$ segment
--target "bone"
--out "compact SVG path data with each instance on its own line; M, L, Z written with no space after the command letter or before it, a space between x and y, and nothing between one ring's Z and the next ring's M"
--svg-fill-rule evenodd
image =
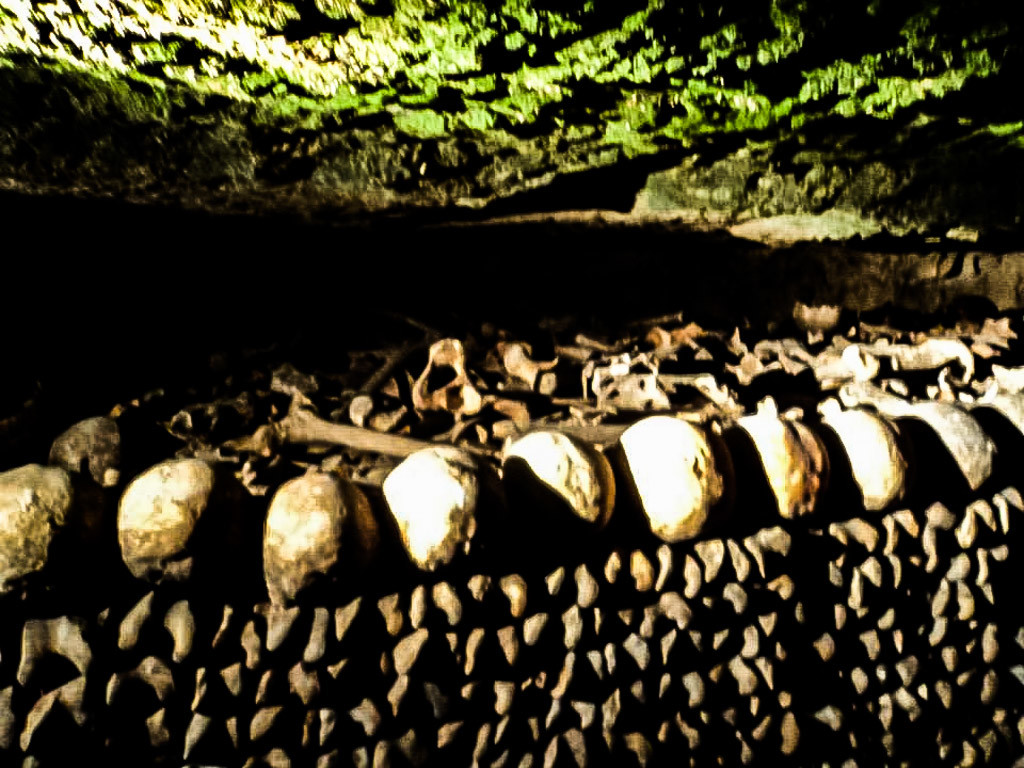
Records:
M408 675L399 675L395 682L389 691L386 698L391 706L393 717L397 718L400 705L408 689L409 683L409 679Z
M630 572L635 584L635 587L638 592L645 592L650 590L654 587L656 579L653 566L645 554L640 550L634 550L630 557Z
M288 608L278 603L271 602L259 604L256 608L256 613L264 617L267 625L266 648L268 652L273 652L283 645L287 639L300 614L299 606Z
M200 667L196 672L196 680L193 700L191 706L192 711L195 712L203 702L206 696L208 690L207 677L207 671L205 667Z
M12 705L14 686L9 686L0 691L0 750L7 750L11 748L14 740L16 720Z
M471 675L476 663L477 654L486 635L486 631L481 627L477 627L472 630L467 638L466 644L464 672L466 676Z
M796 719L792 712L786 712L782 719L780 730L780 734L782 742L781 750L784 755L790 755L795 752L799 744L800 734Z
M564 582L566 570L564 566L560 566L545 577L545 583L549 595L553 597L557 595L560 591Z
M386 434L358 427L338 424L317 417L309 408L310 402L298 394L293 399L287 415L273 426L276 437L282 443L299 445L339 447L397 457L407 457L421 450L433 447L433 443L403 436Z
M574 673L576 656L575 652L570 650L566 655L557 681L551 692L552 699L557 700L562 698L566 693L571 682Z
M192 717L186 732L183 759L188 760L197 746L203 738L209 729L213 719L208 716L198 713L194 713Z
M513 617L518 618L522 617L526 609L527 589L527 585L524 579L515 573L504 577L500 581L500 586L502 591L508 599L510 604L510 609Z
M219 648L227 639L229 630L232 624L232 619L234 615L234 609L230 604L223 607L221 622L217 630L211 643L212 648Z
M308 642L303 652L303 661L308 664L314 664L322 659L326 650L326 638L330 617L329 610L325 607L320 606L315 608L313 621Z
M388 634L396 636L401 632L404 622L404 617L400 608L400 604L401 594L394 593L378 599L378 609L385 620L385 623Z
M579 606L573 604L562 616L562 620L564 628L564 642L566 649L570 649L574 648L581 638L583 630L583 624Z
M701 569L693 555L687 554L684 561L684 569L683 567L685 585L684 594L686 598L693 599L699 594L702 584Z
M443 724L438 730L437 748L441 750L453 742L459 730L463 725L463 721L458 721Z
M257 710L250 723L249 735L250 741L256 742L263 738L274 724L283 707L279 706L273 706L271 707L264 707Z
M331 576L337 568L343 546L348 547L355 557L367 560L376 548L378 536L366 496L350 483L329 473L311 471L282 484L270 502L264 528L263 556L264 574L271 601L288 604L296 600L300 593L317 582Z
M748 577L750 572L750 560L743 552L738 543L731 539L727 539L726 544L737 580L741 583L745 581Z
M146 719L146 723L150 744L155 749L159 749L164 747L170 743L172 737L169 729L166 723L167 712L166 708L161 708L152 715Z
M676 592L664 592L659 599L658 606L659 612L667 618L676 622L677 627L681 630L686 628L692 616L692 612L683 599Z
M406 675L415 663L421 651L429 636L428 631L424 628L420 628L398 642L393 651L393 656L396 673L400 675Z
M498 630L497 635L501 649L509 665L514 667L519 651L519 642L514 625L509 625Z
M70 473L79 473L87 463L89 473L93 480L102 487L109 488L117 485L120 478L119 468L120 462L120 435L116 422L109 417L95 417L78 422L60 435L53 442L49 455L49 463L60 467Z
M885 419L865 409L842 410L836 401L830 400L819 407L823 417L822 421L836 433L850 463L854 481L861 491L864 508L868 511L881 511L902 498L906 489L907 464L899 448L893 428Z
M388 475L382 486L385 501L397 525L402 543L411 561L421 569L431 571L450 563L458 552L467 550L476 527L475 515L479 484L476 462L452 446L432 446L409 456Z
M27 752L31 748L34 736L40 726L44 723L58 703L58 699L60 695L60 689L56 689L44 695L37 701L26 715L24 727L20 736L19 744L23 752Z
M492 582L491 577L483 574L476 574L470 578L467 585L471 595L477 602L482 601L489 590Z
M193 559L188 547L194 529L210 500L214 485L214 472L208 463L197 459L179 459L158 464L132 480L121 497L118 516L118 537L124 562L135 577L157 582L186 580L191 574Z
M271 695L271 685L275 683L277 677L274 669L265 670L260 679L254 701L258 705L265 705L270 701Z
M564 503L569 514L599 526L604 524L610 517L615 503L615 486L611 468L603 454L586 444L559 432L538 430L511 441L504 447L502 459L507 481L511 463L516 461L524 463L532 475L532 479L554 492Z
M658 575L655 585L655 590L659 592L663 590L669 578L672 574L673 564L673 553L671 548L667 545L661 545L656 552L659 565Z
M419 584L412 592L410 598L408 614L410 624L413 629L417 629L421 627L427 614L426 592L426 588L423 584Z
M332 735L337 724L337 715L335 710L330 708L322 708L318 710L319 723L320 725L318 738L319 746L324 747L327 743Z
M30 620L25 623L22 634L21 659L16 676L19 685L28 686L37 663L48 653L54 653L64 657L76 667L81 675L85 675L92 660L92 652L83 637L84 621L62 616L54 619L44 620Z
M845 406L872 405L883 415L893 419L906 418L918 419L928 425L940 439L956 462L965 480L972 491L977 490L992 472L996 446L974 418L959 406L948 403L927 401L919 402L910 402L884 392L870 385L862 384L854 386L844 386L840 393L840 399Z
M106 695L106 701L109 706L114 699L120 686L122 678L134 678L148 685L161 703L165 702L175 689L173 674L164 662L153 656L147 656L133 669L126 672L114 674L108 683Z
M362 701L358 706L349 711L349 716L363 728L367 737L373 737L381 722L381 717L378 710L371 700L367 698Z
M32 464L0 473L0 595L13 591L27 578L42 571L46 567L51 543L65 524L72 505L73 493L70 476L63 470Z
M246 658L245 664L248 669L253 670L259 666L261 655L261 641L255 629L255 625L254 621L250 620L245 625L241 634L241 644L245 652Z
M195 622L187 600L178 600L168 610L164 619L164 626L172 636L174 644L172 658L175 663L180 663L188 656L191 651L196 628Z
M531 646L536 644L544 627L549 619L547 613L538 613L526 619L523 625L523 637L526 645Z
M436 583L432 590L432 598L435 605L444 612L448 620L449 625L453 627L457 625L461 619L462 613L462 605L454 589L449 583L443 581Z
M583 733L579 730L574 728L567 731L562 735L569 748L573 758L577 766L584 766L588 765L588 760L585 739Z
M242 687L241 670L242 665L240 661L220 670L220 675L228 691L232 696L236 697L240 695Z
M860 518L829 524L829 534L845 545L852 539L869 552L873 552L879 543L880 535L877 529L866 521Z
M464 348L459 340L451 338L437 340L431 345L428 352L428 365L413 384L411 394L414 407L419 411L434 410L444 410L461 415L472 415L480 411L483 403L480 393L470 381L467 374ZM431 375L435 369L450 369L454 375L443 387L430 391L429 386Z
M515 685L513 682L501 681L494 682L495 702L495 711L498 716L502 717L508 713L511 708L515 692Z
M585 564L581 564L575 571L575 580L577 588L577 603L580 608L587 609L594 605L599 592L599 587L597 581L590 573Z
M442 720L447 714L449 707L448 697L445 696L437 685L431 682L425 682L423 685L425 696L432 709L433 717L437 720Z
M755 673L743 660L740 656L735 656L729 661L728 666L730 673L734 678L737 684L739 694L742 696L751 696L757 688L759 683L759 679Z
M798 422L780 418L773 401L768 400L759 405L757 414L740 418L736 423L753 441L769 484L775 497L779 515L786 519L794 519L814 512L819 503L825 481L823 459L825 452L817 437Z
M119 628L118 647L122 650L131 650L137 644L140 632L150 617L152 612L154 597L154 592L151 591L138 602L125 616Z
M641 671L645 671L650 661L650 651L646 643L636 633L631 633L623 643L623 647L634 660Z
M335 609L335 634L336 640L340 643L346 635L350 626L358 614L359 609L362 601L362 597L357 597L346 605Z
M698 557L704 565L704 581L707 583L713 582L719 571L724 560L726 547L721 539L714 539L710 540L700 541L693 546Z
M619 441L637 499L655 535L671 543L695 537L701 532L713 509L723 499L726 481L707 434L682 420L667 416L652 416L636 423L624 431Z
M295 664L289 671L288 675L289 691L297 696L307 708L319 694L320 690L319 676L316 669L305 669L301 662Z

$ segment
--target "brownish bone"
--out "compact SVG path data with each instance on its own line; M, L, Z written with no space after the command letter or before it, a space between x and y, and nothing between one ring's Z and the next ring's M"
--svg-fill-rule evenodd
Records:
M406 457L423 449L437 446L433 442L405 436L382 433L353 426L338 424L321 419L302 407L296 399L292 404L286 417L274 425L275 434L282 443L297 445L324 445L340 447L398 457ZM491 456L491 451L483 451L483 455ZM468 452L479 453L471 448Z
M306 409L296 399L282 420L272 425L273 431L280 442L293 445L326 445L403 458L426 448L435 447L441 443L400 435L394 435L354 426L339 424L322 419ZM580 425L537 422L531 422L530 427L522 433L544 429L559 432L600 446L614 444L629 425L619 424ZM472 455L492 459L497 458L498 451L484 446L460 445L454 447ZM703 420L703 416L699 414L692 419Z

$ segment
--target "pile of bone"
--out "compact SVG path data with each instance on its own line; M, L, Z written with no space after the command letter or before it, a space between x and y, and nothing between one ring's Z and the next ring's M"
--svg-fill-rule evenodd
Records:
M1015 516L1023 507L1013 462L1024 419L1008 324L992 323L917 336L865 325L828 341L764 340L748 347L733 335L665 324L640 338L597 342L577 336L537 364L523 343L443 339L426 344L426 369L414 356L382 364L375 389L348 380L353 396L340 400L327 375L278 366L246 392L155 415L145 398L74 426L55 440L47 466L27 465L0 475L0 585L30 599L0 603L0 764L20 750L27 765L65 765L82 744L113 764L312 765L651 765L665 762L730 765L1009 764L1020 748L1024 716L1015 678L1024 681L1024 630L1012 610L1020 574ZM92 590L92 602L33 600L70 558L72 583L87 578L81 564L91 554L124 570L124 589ZM233 559L249 549L258 592L233 596L208 568ZM139 417L170 437L170 451L140 451ZM538 563L538 547L553 537L554 557Z
M576 335L572 344L555 345L556 358L535 362L530 345L498 336L480 366L504 372L498 383L473 369L464 344L452 338L431 342L426 367L403 393L416 414L444 413L455 426L432 440L416 435L398 418L380 418L382 401L402 399L400 365L385 368L392 378L354 396L328 420L315 415L316 380L288 367L275 371L271 389L291 398L283 418L277 410L251 433L218 442L186 440L176 456L140 472L120 490L121 438L118 421L128 409L78 423L54 441L48 466L27 465L0 474L0 592L12 592L47 568L53 544L66 528L96 536L106 531L97 495L76 490L99 487L119 492L115 532L123 561L134 577L158 582L188 580L195 561L197 532L220 511L217 498L238 499L225 484L267 493L254 478L259 461L286 464L290 471L269 500L262 521L262 560L267 592L275 602L291 602L305 589L335 575L344 562L368 562L392 534L411 564L432 572L471 552L489 513L516 499L544 507L544 520L573 521L565 530L586 536L637 510L653 535L670 543L699 537L722 520L732 519L747 490L758 481L770 490L776 516L786 521L813 515L827 505L842 466L859 509L877 513L898 503L908 491L912 454L924 454L907 434L924 428L951 457L966 487L976 491L994 471L996 447L978 414L992 414L1024 433L1024 374L993 362L1015 336L1006 320L920 336L862 324L826 343L813 327L805 344L794 339L764 340L749 349L738 336L711 333L692 325L648 328L645 336L607 344ZM748 413L740 401L774 373L791 383L813 380L817 391L784 409L766 396ZM368 453L386 460L360 476L344 458ZM195 411L182 411L166 425L172 435L191 427ZM533 418L524 404L539 396L552 405L544 419ZM580 397L559 397L558 390L579 375ZM924 375L923 397L911 397L910 388ZM721 362L715 355L727 355L718 378L705 370ZM517 517L494 515L514 528ZM739 453L756 457L751 467Z

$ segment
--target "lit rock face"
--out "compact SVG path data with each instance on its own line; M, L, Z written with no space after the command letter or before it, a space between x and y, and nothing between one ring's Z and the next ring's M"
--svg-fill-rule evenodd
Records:
M99 3L84 12L74 4L19 0L0 16L0 49L12 65L0 69L0 178L17 190L70 192L226 211L294 211L331 221L348 212L473 207L501 201L559 178L572 187L557 190L566 208L612 209L642 213L679 213L687 220L744 227L737 232L769 238L866 236L882 228L940 235L957 226L965 238L978 226L1007 227L1022 213L1022 197L1013 184L991 181L1020 176L1021 105L1006 98L995 115L976 105L1018 90L1021 69L1013 42L1021 37L1008 3L986 4L984 12L964 13L960 4L844 2L722 4L705 18L700 3L409 2L376 4L348 2ZM855 150L845 139L866 121L891 120L890 130L871 132ZM923 118L938 113L950 118L943 132ZM685 163L669 169L681 145L687 147ZM846 93L852 67L856 72L856 93ZM685 60L686 77L666 78ZM644 185L646 168L665 168ZM583 173L613 169L604 179ZM910 183L920 194L897 194ZM723 144L739 148L726 158Z
M438 446L421 450L409 456L390 473L383 483L383 493L388 506L396 521L402 542L412 562L422 569L431 570L451 562L461 546L468 543L475 530L475 514L479 483L473 463L465 454L450 446Z
M130 482L121 499L118 517L118 537L124 561L134 576L141 579L177 581L187 579L192 569L193 559L188 550L188 544L199 519L209 503L214 483L214 472L207 463L196 459L181 459L159 463Z
M376 527L367 522L373 519L365 496L347 482L329 473L311 472L288 481L279 488L270 503L264 529L263 558L264 575L271 600L278 603L293 601L301 592L323 577L329 576L339 563L344 549L351 546L353 556L364 555L376 546ZM348 540L349 529L353 533L351 544Z
M73 494L70 478L63 469L30 464L0 474L0 594L11 591L22 578L39 571L46 565L50 545L56 533L64 524L71 506Z
M650 522L652 531L663 540L673 542L689 539L700 533L712 508L723 497L724 483L720 469L716 465L710 442L703 432L685 421L668 416L653 416L638 422L625 431L619 439L641 505Z
M773 406L761 408L757 414L740 418L736 424L749 435L755 446L770 487L776 500L779 514L787 520L813 513L821 494L826 463L825 453L816 436L802 424L778 418Z
M866 410L854 409L843 411L835 403L835 408L823 409L822 421L836 433L848 457L854 480L862 492L864 508L869 511L880 511L902 497L905 490L906 472L907 465L899 449L893 429L880 417Z
M538 431L526 435L511 443L504 452L503 461L521 459L538 480L552 490L568 504L574 515L590 523L601 524L610 516L615 496L614 481L606 459L595 450L582 447L568 436L555 432Z

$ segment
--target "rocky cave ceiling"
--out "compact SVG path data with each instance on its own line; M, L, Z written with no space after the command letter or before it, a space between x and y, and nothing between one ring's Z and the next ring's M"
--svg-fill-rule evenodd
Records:
M421 212L448 219L534 215L567 210L599 210L609 220L678 222L692 229L725 229L750 239L846 239L884 234L984 243L1018 239L1024 147L1021 25L1008 4L887 0L764 0L740 3L632 0L0 0L0 185L16 195L59 194L247 214L283 213L326 222Z

